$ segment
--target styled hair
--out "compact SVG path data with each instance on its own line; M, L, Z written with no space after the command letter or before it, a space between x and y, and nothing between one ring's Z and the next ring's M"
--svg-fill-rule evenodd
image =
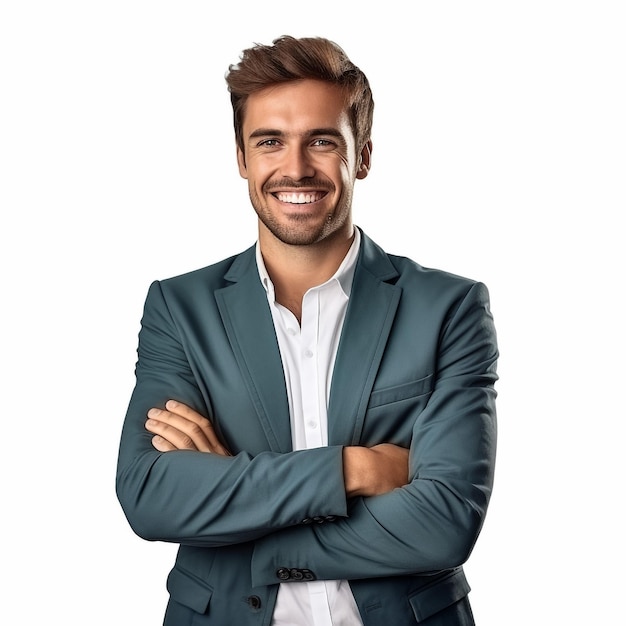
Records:
M258 44L242 52L239 63L230 65L226 80L231 99L236 142L240 149L244 152L243 121L247 100L251 94L277 84L306 79L322 80L337 85L344 91L349 112L350 122L355 136L357 154L371 137L374 103L368 80L364 73L352 63L342 48L330 40L319 37L298 39L290 36L282 36L269 45Z

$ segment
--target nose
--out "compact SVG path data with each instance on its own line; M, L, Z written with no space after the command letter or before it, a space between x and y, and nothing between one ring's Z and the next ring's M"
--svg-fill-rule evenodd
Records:
M281 171L283 176L296 180L313 177L315 173L315 169L313 165L312 161L305 148L294 146L284 151L283 161L281 164Z

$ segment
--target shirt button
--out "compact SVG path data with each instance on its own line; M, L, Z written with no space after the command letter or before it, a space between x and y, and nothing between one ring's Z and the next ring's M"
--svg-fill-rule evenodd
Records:
M287 332L290 336L295 336L297 332L294 328L289 328L288 327Z
M313 351L309 349L306 349L304 353L305 357L309 358L313 357Z
M309 420L307 423L307 425L310 429L314 430L317 429L318 424L317 423L317 422L313 420Z

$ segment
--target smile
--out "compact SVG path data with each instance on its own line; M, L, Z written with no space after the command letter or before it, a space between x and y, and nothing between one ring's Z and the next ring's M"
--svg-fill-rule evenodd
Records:
M272 194L280 201L291 204L308 204L316 202L320 200L325 196L327 192L313 191L315 192L303 192L299 193L287 192L280 192Z

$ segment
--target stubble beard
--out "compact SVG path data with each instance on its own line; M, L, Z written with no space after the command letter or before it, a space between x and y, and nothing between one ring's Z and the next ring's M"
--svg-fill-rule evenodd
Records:
M352 196L351 193L341 197L332 212L328 213L325 220L321 224L315 219L309 216L295 213L288 217L288 222L279 222L269 209L266 203L251 189L249 193L251 203L259 219L272 234L276 238L285 244L299 246L313 245L329 237L334 232L340 229L347 219Z

